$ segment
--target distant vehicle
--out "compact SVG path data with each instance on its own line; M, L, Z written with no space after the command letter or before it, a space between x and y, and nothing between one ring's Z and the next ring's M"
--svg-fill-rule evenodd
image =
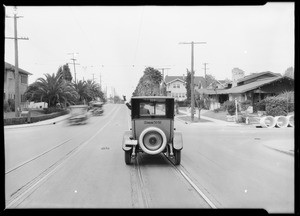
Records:
M88 117L88 106L86 105L71 105L73 106L69 106L70 110L70 116L68 120L70 124L83 124L87 123Z
M97 116L102 115L104 111L103 108L103 103L98 101L96 102L91 102L90 105L90 110L93 116Z
M175 132L174 123L174 98L163 96L145 96L143 97L139 96L131 98L131 105L126 104L131 110L131 121L132 129L124 132L122 147L125 153L125 163L130 164L137 154L137 153L142 152L152 155L163 153L172 160L175 165L179 165L181 161L181 151L183 147L182 132Z

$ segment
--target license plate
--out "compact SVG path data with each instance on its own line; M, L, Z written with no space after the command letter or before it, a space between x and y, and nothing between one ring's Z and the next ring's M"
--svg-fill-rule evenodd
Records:
M125 145L137 145L137 140L126 140L125 143Z

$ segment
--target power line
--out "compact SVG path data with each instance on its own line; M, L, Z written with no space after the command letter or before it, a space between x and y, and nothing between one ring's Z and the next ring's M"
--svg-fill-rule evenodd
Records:
M194 121L194 44L206 44L206 42L197 42L191 41L193 42L181 42L178 44L191 44L191 121Z

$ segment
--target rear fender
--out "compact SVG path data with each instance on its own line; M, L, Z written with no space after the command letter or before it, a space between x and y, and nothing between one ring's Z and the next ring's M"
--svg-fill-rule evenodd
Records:
M180 132L175 132L174 130L173 143L173 147L177 150L181 150L183 148L183 144L182 133Z
M130 142L132 143L133 140L129 139L133 137L132 135L132 131L125 131L123 135L122 146L122 147L124 151L128 151L132 149L133 145L131 146L126 146L126 142L128 144Z

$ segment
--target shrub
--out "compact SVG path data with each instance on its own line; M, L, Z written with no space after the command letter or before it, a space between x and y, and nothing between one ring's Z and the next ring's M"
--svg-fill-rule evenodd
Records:
M3 107L3 111L6 112L10 112L10 108L9 104L7 100L4 100Z
M8 98L8 103L11 111L14 112L15 110L15 100L10 98L9 100Z
M252 105L252 101L251 100L248 100L241 102L240 105L242 111L244 111L248 109L248 107Z
M287 111L289 112L293 112L294 110L294 91L284 91L284 92L278 95L277 98L281 98L286 101Z
M63 109L55 107L48 107L50 108L45 108L43 109L45 113L46 114L50 114L55 112L59 112L63 111Z
M226 110L229 114L230 115L234 115L235 113L236 108L235 105L235 101L228 101L230 100L224 102L224 106Z
M261 111L266 111L266 103L265 99L264 99L260 101L256 103L255 102L253 108L254 112Z
M288 111L288 104L286 99L276 96L278 97L268 97L265 99L264 99L266 103L266 114L275 117L273 116L287 115Z

